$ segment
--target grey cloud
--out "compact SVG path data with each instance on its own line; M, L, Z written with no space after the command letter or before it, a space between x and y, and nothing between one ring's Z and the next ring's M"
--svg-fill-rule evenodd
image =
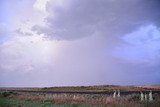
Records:
M20 34L18 35L28 36L32 36L34 34L27 32L22 32L20 28L16 30L15 29L15 33Z
M155 84L160 82L159 74L159 66L150 66L143 64L133 64L118 58L113 57L110 52L111 50L103 36L91 36L79 40L71 41L61 41L63 45L61 50L56 58L50 57L51 61L50 63L43 63L43 61L29 62L30 58L33 59L35 55L30 57L25 60L26 57L24 53L30 54L29 51L23 51L21 58L21 54L16 54L15 51L7 53L2 53L1 50L0 59L1 60L0 67L0 86L39 86L61 86L66 85L64 86L71 85L91 85L114 84L119 84L123 85L130 84L144 84L149 83L149 84L153 83ZM27 50L31 47L23 47L23 49ZM37 60L43 58L45 56L39 56ZM33 66L33 69L28 69ZM36 50L34 47L34 51ZM38 53L36 56L40 54ZM24 45L19 45L22 46Z
M66 0L63 6L53 5L51 0L48 4L47 8L49 15L46 19L46 27L36 25L31 29L39 34L44 33L50 38L60 40L58 45L58 55L44 53L42 56L38 50L46 51L44 50L47 46L34 44L29 38L34 36L27 36L25 37L20 35L27 35L27 32L21 32L21 29L17 30L16 35L12 33L10 38L11 41L6 42L9 46L0 45L0 86L51 86L74 85L120 84L122 85L129 84L156 84L160 83L159 63L159 58L153 54L152 55L156 57L156 63L151 64L141 63L137 60L131 61L124 60L127 56L121 52L117 54L119 55L123 54L125 58L115 57L112 52L115 48L111 46L119 46L124 45L130 46L129 43L120 44L116 44L118 41L123 40L120 36L127 33L131 31L135 32L141 25L145 26L150 23L156 26L159 26L160 19L159 6L160 5L159 0L68 0L69 4ZM11 38L12 37L18 35L26 41L22 42L16 40ZM135 56L137 49L130 51L127 48L127 52L132 52L131 55ZM130 41L135 43L130 45L135 45L139 39L135 38L134 42L131 36ZM53 46L49 47L49 51L57 51L56 49L54 50L54 43ZM149 48L146 49L145 53L152 50ZM147 46L155 47L155 45L148 44ZM139 34L140 39L144 37L140 34ZM145 34L144 29L141 34ZM154 44L156 41L150 41ZM0 39L3 39L0 34ZM31 6L25 8L30 8ZM141 54L136 56L141 56ZM155 43L158 44L158 41ZM26 18L28 14L25 16ZM136 37L138 36L132 35ZM151 38L147 38L150 40Z
M37 31L39 33L43 33L47 35L52 38L62 40L73 40L84 37L93 35L98 33L98 35L107 36L107 38L109 38L116 39L113 37L123 35L135 29L136 29L136 27L150 23L152 23L158 26L159 26L160 19L160 15L159 10L160 4L159 0L133 0L135 1L127 0L120 0L122 1L116 0L70 0L70 5L65 7L64 9L65 5L64 3L64 7L56 6L52 6L52 1L48 3L48 7L47 9L50 15L46 18L47 23L47 27L35 26L34 25L33 30Z

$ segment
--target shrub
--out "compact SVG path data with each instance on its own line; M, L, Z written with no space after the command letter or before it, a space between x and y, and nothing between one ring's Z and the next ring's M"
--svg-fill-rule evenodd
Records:
M4 91L6 92L2 92L1 91L0 96L5 97L7 97L11 95L17 95L18 93L10 91Z

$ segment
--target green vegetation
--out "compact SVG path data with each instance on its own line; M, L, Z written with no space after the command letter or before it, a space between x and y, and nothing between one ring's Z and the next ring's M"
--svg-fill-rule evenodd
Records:
M15 88L17 87L13 88L0 88L2 90L21 90L36 91L54 91L67 92L65 91L70 92L68 91L77 92L96 92L111 91L117 90L124 91L144 91L149 90L147 91L154 90L160 90L160 85L151 85L135 86L132 85L128 86L112 85L96 85L94 86L68 86L52 87L42 87L44 88L40 87L23 87L19 88L21 87L17 88L19 87Z
M70 103L62 104L53 104L55 103L50 100L46 100L39 102L40 101L25 100L12 99L4 97L0 97L0 107L93 107L90 105L80 104L76 103L72 103L68 104Z
M41 107L43 105L41 103L33 101L25 100L23 101L15 99L11 99L2 97L0 99L0 106L2 106L6 107L4 106L9 107L34 107L36 105Z
M0 91L0 96L5 97L7 97L11 95L18 95L18 93L10 91L2 91L1 93Z
M140 93L131 93L128 91L136 91L140 92L142 90L147 90L144 92L149 92L149 89L139 87L129 86L106 85L105 85L103 86L86 86L66 87L55 87L35 88L23 88L24 90L37 91L36 93L29 92L25 91L26 92L15 91L16 87L15 90L11 89L4 89L0 90L0 107L114 107L160 107L160 97L158 91L157 93L153 93L153 101L146 100L142 101L140 99ZM50 93L39 93L41 92L45 91L44 92L50 91L67 92L71 91L74 92L101 92L106 91L110 92L111 94L86 94L66 93L60 93L56 94ZM113 98L113 94L112 92L115 90L121 90L122 93L120 97ZM123 93L127 93L126 95ZM20 88L18 89L17 90L20 90Z
M25 100L11 99L13 98L0 97L0 107L113 107L111 106L118 107L159 107L159 103L146 103L138 104L134 104L130 103L132 104L119 103L117 106L117 104L99 105L89 105L76 103L72 103L56 104L55 102L55 104L51 101L50 100L40 101Z
M64 92L62 91L67 91L70 92L68 91L81 92L96 92L109 91L118 90L125 91L130 90L128 91L139 90L135 87L131 86L125 86L111 85L103 85L99 86L77 86L63 87L45 87L40 90L51 91L59 91Z

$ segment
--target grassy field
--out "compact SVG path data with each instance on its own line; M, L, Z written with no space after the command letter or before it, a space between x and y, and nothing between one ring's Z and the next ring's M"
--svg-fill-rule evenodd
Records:
M70 87L46 87L41 89L41 90L56 91L72 91L77 92L75 91L80 92L95 92L106 91L121 90L121 91L124 90L122 91L131 90L135 90L138 88L131 86L125 86L121 87L123 86L113 85L102 85L100 86L78 86L72 87L74 86Z
M160 105L158 104L146 103L136 104L132 104L132 103L128 105L129 104L125 104L121 103L119 104L115 104L99 105L93 105L87 104L71 103L67 103L55 104L57 103L50 101L52 100L41 101L40 103L40 101L24 100L13 99L11 98L0 97L0 107L159 107Z
M77 92L94 92L109 91L119 90L122 91L138 91L153 90L160 90L160 85L149 85L135 86L131 85L133 86L127 86L111 85L96 85L98 86L94 85L96 86L71 86L55 87L42 87L44 88L38 87L36 87L32 88L34 87L28 88L30 87L26 87L16 88L18 87L13 88L9 87L11 88L0 88L0 89L13 90L30 90L34 91L32 90L39 91L59 91L63 92L63 91L65 92L66 91L70 92L68 91Z
M156 88L152 86L124 86L108 85L104 85L106 86L88 86L68 87L54 87L34 88L0 88L0 107L160 107L160 96L159 91L153 92L153 101L149 101L149 98L146 100L141 101L141 97L139 92L141 91L149 97L149 90L159 90L156 85ZM49 91L70 92L68 91L77 92L99 92L108 91L106 92L112 91L111 94L88 94L68 93L40 93L40 91L44 91L45 92ZM114 90L119 90L124 93L119 97L114 98L113 95ZM23 92L19 91L21 90L27 90L34 91L36 92L30 92L29 91ZM134 93L130 92L131 91L138 91L138 93ZM12 90L19 90L17 91L10 91ZM124 94L129 92L129 94Z
M160 107L160 96L158 96L151 102L147 101L143 101L143 102L139 100L139 96L132 94L134 95L127 95L127 96L115 99L114 100L111 96L105 97L107 96L97 95L86 95L88 96L81 95L77 95L74 99L72 95L60 94L55 95L45 94L44 95L25 93L19 93L11 92L7 91L9 92L1 92L0 97L0 107Z
M82 104L72 103L68 104L70 103L66 104L68 103L64 104L53 104L55 103L49 100L39 102L41 101L24 100L21 100L9 98L0 97L0 107L91 107L91 105Z

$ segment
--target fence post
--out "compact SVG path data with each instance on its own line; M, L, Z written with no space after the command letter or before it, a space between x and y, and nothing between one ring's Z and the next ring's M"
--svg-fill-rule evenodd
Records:
M114 91L113 96L113 98L116 98L116 91Z
M144 97L146 102L147 100L147 94L145 92L145 96Z
M118 93L117 97L120 97L120 91L118 89Z
M141 101L145 100L144 99L144 95L141 91Z
M149 94L149 101L153 101L152 91L150 91Z

